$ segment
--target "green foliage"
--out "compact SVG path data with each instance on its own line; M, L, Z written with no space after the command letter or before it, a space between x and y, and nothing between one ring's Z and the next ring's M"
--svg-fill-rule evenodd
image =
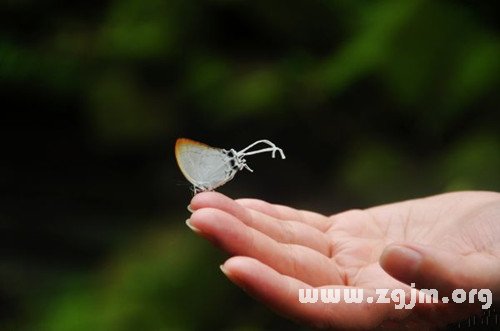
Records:
M234 306L237 292L227 284L219 284L225 277L216 267L219 262L210 251L208 244L199 240L190 233L176 226L172 228L160 228L145 234L140 240L121 251L116 252L102 267L102 271L83 282L76 280L63 287L43 312L44 318L40 323L47 331L114 330L179 330L213 328L217 329L229 327L239 315Z

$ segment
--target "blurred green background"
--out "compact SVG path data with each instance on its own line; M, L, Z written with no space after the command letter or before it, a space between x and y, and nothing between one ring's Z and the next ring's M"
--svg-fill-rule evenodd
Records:
M59 1L5 0L0 3L0 94L1 98L0 219L0 330L96 331L149 330L227 330L302 329L272 313L229 283L217 267L227 257L187 229L184 223L191 194L190 187L177 168L173 149L176 137L188 137L219 147L240 149L258 139L268 138L284 149L288 159L281 161L264 154L246 158L255 173L243 172L219 190L233 198L252 197L329 214L345 210L455 190L500 190L500 20L494 9L496 1L346 1L128 0L63 2Z

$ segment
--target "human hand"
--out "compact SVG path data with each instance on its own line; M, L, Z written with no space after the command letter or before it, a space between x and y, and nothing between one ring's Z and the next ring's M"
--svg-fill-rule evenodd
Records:
M344 303L300 303L298 299L299 289L318 288L362 288L365 296L377 297L375 289L404 289L409 299L410 283L416 283L416 288L438 289L440 297L451 294L452 289L492 289L494 296L500 294L500 194L491 192L458 192L375 207L364 210L351 210L328 217L314 212L302 211L253 199L233 200L219 193L207 192L198 194L192 199L190 207L194 211L187 223L195 231L232 255L221 267L230 280L279 313L292 319L318 327L348 329L372 329L378 327L391 327L413 329L432 328L460 320L479 310L479 304L435 303L417 303L413 309L395 309L394 304Z

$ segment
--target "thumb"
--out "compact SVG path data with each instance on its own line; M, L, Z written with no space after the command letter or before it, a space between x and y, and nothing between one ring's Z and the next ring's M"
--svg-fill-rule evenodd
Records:
M450 294L456 289L490 289L494 293L500 286L500 263L490 255L478 253L463 255L430 246L405 243L395 243L386 247L379 260L381 267L394 278L409 285L414 282L416 288L435 289L439 291L440 296Z

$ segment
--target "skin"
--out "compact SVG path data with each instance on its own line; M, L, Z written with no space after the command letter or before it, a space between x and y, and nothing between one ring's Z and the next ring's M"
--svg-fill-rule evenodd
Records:
M280 314L296 321L320 328L341 329L433 329L466 318L472 314L482 312L476 297L475 303L417 303L413 309L394 309L395 304L343 303L327 303L301 304L298 299L299 288L364 288L364 296L377 297L375 289L381 288L406 290L408 303L411 282L418 288L438 289L440 297L446 294L449 298L453 289L490 289L493 293L493 299L497 301L500 290L500 194L492 192L456 192L380 206L362 210L351 210L330 216L269 203L254 199L233 200L217 192L204 192L195 196L189 206L194 211L187 223L191 229L231 255L221 268L229 279L248 293Z

